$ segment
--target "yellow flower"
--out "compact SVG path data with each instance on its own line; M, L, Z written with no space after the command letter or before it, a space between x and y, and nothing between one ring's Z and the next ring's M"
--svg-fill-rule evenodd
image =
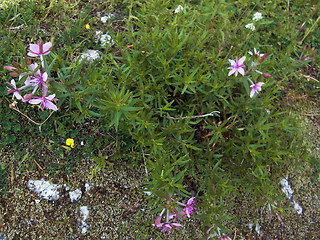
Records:
M74 148L74 144L75 146L74 141L74 140L70 138L69 137L66 141L66 145L72 147L70 148Z
M88 24L85 25L86 29L90 29L90 25Z

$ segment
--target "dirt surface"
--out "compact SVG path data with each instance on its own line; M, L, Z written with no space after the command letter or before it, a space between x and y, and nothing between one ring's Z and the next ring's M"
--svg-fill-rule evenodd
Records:
M145 173L145 168L129 169L124 162L115 163L111 168L96 173L92 177L92 171L95 164L88 160L82 160L70 175L57 175L50 178L45 171L27 171L20 173L15 172L13 177L8 196L0 198L0 237L7 239L152 239L199 239L201 234L199 222L194 219L186 220L183 227L171 233L169 237L153 227L152 224L157 213L151 213L152 208L147 205L146 194L142 192ZM81 189L83 193L81 200L71 203L68 192L61 190L63 194L58 200L54 202L39 198L36 193L28 190L28 180L38 180L42 178L56 184L65 184L69 186L70 190ZM88 233L81 233L81 227L79 207L88 205L89 217L85 222L88 226ZM86 183L90 183L91 189L87 192L83 189ZM6 156L2 152L2 159L13 159L10 154Z
M129 168L125 162L118 161L104 170L96 172L93 168L97 165L89 159L84 159L79 162L71 174L59 174L50 177L46 170L38 170L18 172L15 166L19 166L19 162L14 162L12 153L1 152L2 161L13 167L10 177L10 189L7 197L3 196L0 199L0 237L7 239L201 239L204 233L200 222L194 218L184 221L183 227L175 229L170 235L163 234L152 226L157 213L150 213L153 209L147 205L148 201L143 189L146 174L144 167ZM234 231L229 235L236 239L281 239L285 240L294 239L320 239L320 202L319 198L320 186L319 172L315 172L310 163L300 159L298 164L292 164L287 171L292 189L294 190L293 199L300 204L303 209L303 215L298 215L287 198L277 204L284 210L278 214L273 213L271 220L268 216L268 206L256 207L254 199L229 199L235 202L232 214L240 220L235 226L227 226ZM65 184L69 186L70 190L81 189L83 193L81 200L72 203L67 192L62 190L63 196L54 202L39 198L36 193L29 190L27 186L29 180L38 180L42 178L56 184ZM299 115L303 124L304 138L305 143L310 145L310 151L315 157L320 158L320 116L304 114L308 112L315 112L314 108L309 109ZM88 233L81 233L81 227L79 207L88 205L89 217L85 222L88 226ZM83 189L86 183L90 183L91 189L87 192ZM279 195L284 195L281 190L279 177ZM260 228L260 235L256 230L257 223Z

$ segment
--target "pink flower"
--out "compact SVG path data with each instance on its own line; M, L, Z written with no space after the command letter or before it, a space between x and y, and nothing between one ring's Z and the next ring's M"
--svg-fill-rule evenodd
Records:
M225 235L221 236L220 235L219 240L232 240L229 236Z
M170 231L172 228L173 227L178 227L182 226L181 224L177 223L172 223L164 222L166 223L161 223L161 219L163 214L166 209L163 209L159 216L156 219L154 224L152 224L153 226L158 227L163 227L163 230L162 228L161 232L165 232L170 233ZM169 216L167 216L167 221L169 220Z
M10 90L9 89L7 93L9 93L7 94L13 93L13 95L16 99L21 100L22 98L22 96L20 94L19 89L17 89L15 82L16 81L12 79L10 83L6 83L12 87L14 88Z
M44 109L53 109L51 110L55 111L57 110L57 106L50 101L54 101L59 100L54 98L55 96L55 94L52 94L52 95L40 97L35 97L29 100L28 102L31 104L40 104L40 106Z
M260 54L260 52L255 49L257 48L254 48L254 52L248 51L249 54L254 56L256 58L261 57L265 54Z
M45 92L48 88L47 84L44 82L46 82L48 78L48 74L45 72L41 73L40 70L36 70L38 71L34 73L34 74L32 78L27 78L25 82L26 85L30 85L34 87L35 87L33 94L37 89L41 84ZM35 64L31 64L30 67L32 70L33 72L36 68L37 69L38 65L36 62Z
M49 54L52 46L52 43L50 42L48 42L44 44L41 43L43 42L37 41L37 44L30 44L29 47L30 49L27 55L33 57L41 56Z
M252 85L249 87L251 87L250 96L251 99L254 95L256 93L262 90L261 87L264 83L263 82L259 82L254 84L253 82Z
M154 226L159 227L163 227L163 230L162 228L161 232L165 232L170 233L170 231L172 228L173 227L178 227L182 226L181 224L177 223L160 223L160 222L157 224L153 224ZM160 215L160 219L161 221L161 217Z
M239 61L236 57L236 60L233 60L229 59L229 61L231 65L232 66L227 69L231 69L231 70L228 75L229 76L233 74L234 72L237 77L238 72L242 75L244 76L245 72L243 68L244 67L246 66L244 65L243 64L244 60L245 62L246 57L244 56L239 59Z
M175 221L182 221L182 218L180 217L184 217L186 214L186 212L184 211L179 211L174 209L174 212L176 213L169 214L169 219L173 219L173 217Z
M193 210L196 209L195 206L196 205L194 199L196 198L194 197L193 197L189 199L184 210L186 214L188 217L189 219L190 217L190 215L193 214Z

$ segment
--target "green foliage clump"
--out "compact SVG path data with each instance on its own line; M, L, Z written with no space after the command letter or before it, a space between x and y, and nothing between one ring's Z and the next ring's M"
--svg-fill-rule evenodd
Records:
M47 147L54 157L66 158L68 162L75 164L79 158L62 148L61 137L86 137L86 145L82 150L92 157L100 170L105 169L107 161L100 150L113 140L115 142L116 158L144 164L149 175L146 183L148 190L159 198L152 198L154 204L163 203L167 195L196 196L199 200L203 214L198 217L204 221L204 226L222 226L233 218L226 214L225 200L231 196L250 195L262 205L277 198L278 179L291 159L299 157L296 126L293 120L281 106L281 98L287 93L282 89L293 79L297 77L298 69L311 59L303 59L303 46L318 41L311 34L317 21L313 12L308 24L308 31L302 32L296 28L302 21L279 0L266 4L243 1L233 2L204 0L195 2L185 1L182 12L174 12L178 5L163 0L133 1L110 2L111 7L119 5L125 11L117 17L118 24L105 27L115 42L114 46L102 47L93 42L93 29L85 30L85 24L97 25L97 20L88 18L92 5L86 6L80 17L58 16L65 20L56 26L61 30L54 37L56 46L66 46L61 50L54 49L48 57L50 64L52 81L50 87L59 99L60 112L48 120L48 127L44 127L39 135L51 143ZM16 134L36 136L35 126L16 123L14 127L8 123L19 116L16 114L1 115L2 144L14 145ZM228 59L238 59L245 55L246 75L228 76L230 64ZM77 56L80 48L84 50L89 47L101 50L102 59L89 63ZM93 120L96 124L81 132L71 130L74 122L82 123ZM256 11L262 12L263 18L255 23L256 31L245 28ZM250 98L250 81L264 83L261 92ZM268 55L260 62L247 53L255 48ZM47 15L58 6L53 3L46 9L39 9L31 14ZM49 114L31 108L29 114L45 119ZM61 171L62 167L51 163L52 173ZM16 18L27 26L31 18ZM10 19L12 14L21 15L9 11L3 18ZM269 73L272 77L265 77L260 73ZM96 3L96 8L103 8L103 4ZM10 101L4 98L2 107ZM102 141L98 138L108 132ZM298 2L294 11L299 12ZM71 167L62 170L69 172ZM306 8L313 6L307 3ZM254 71L256 66L260 72ZM10 62L5 57L4 62Z
M263 19L256 23L256 30L245 29L245 25L251 21L254 11L249 11L245 4L241 7L225 2L202 1L199 5L185 4L182 12L174 13L176 6L164 1L154 0L147 3L139 2L130 2L127 7L128 14L122 31L116 33L112 36L116 43L116 48L106 48L101 61L90 63L82 74L75 68L83 63L70 66L77 75L64 84L69 87L69 95L83 117L94 116L103 119L106 131L115 130L119 140L125 143L127 138L133 143L130 150L140 155L150 174L147 184L149 190L158 197L157 202L169 195L179 194L185 196L195 193L201 201L205 213L202 217L206 226L219 225L230 218L221 210L226 207L223 200L231 195L250 194L262 205L278 197L277 179L286 164L299 155L293 143L297 133L291 118L278 106L282 95L281 86L295 74L299 58L291 57L302 48L298 40L300 32L291 30L292 25L297 24L298 20L289 22L280 15L273 15L275 4L266 8ZM253 82L264 82L263 91L253 98L249 97L250 86L247 76L228 76L229 59L239 58L246 55L246 70ZM265 78L251 67L254 61L247 52L252 51L255 46L262 52L271 54L258 66L259 72L270 73L273 77ZM258 6L249 6L258 10ZM281 11L286 12L285 5Z

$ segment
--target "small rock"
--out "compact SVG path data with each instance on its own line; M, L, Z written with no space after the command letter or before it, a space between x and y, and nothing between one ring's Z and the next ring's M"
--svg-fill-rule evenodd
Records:
M89 213L88 206L82 206L79 208L80 212L81 220L80 218L81 224L81 232L82 234L87 233L88 229L88 225L85 222L85 220L89 217Z
M80 200L80 199L82 196L82 191L78 189L77 189L73 191L71 191L70 190L69 195L71 202L74 202Z
M85 189L86 193L88 191L90 191L91 187L88 183L85 183Z
M37 192L39 197L46 199L50 201L55 201L59 199L60 197L60 192L57 190L62 187L61 185L53 184L51 184L43 179L40 180L29 180L28 183L28 188L32 191L33 191Z

